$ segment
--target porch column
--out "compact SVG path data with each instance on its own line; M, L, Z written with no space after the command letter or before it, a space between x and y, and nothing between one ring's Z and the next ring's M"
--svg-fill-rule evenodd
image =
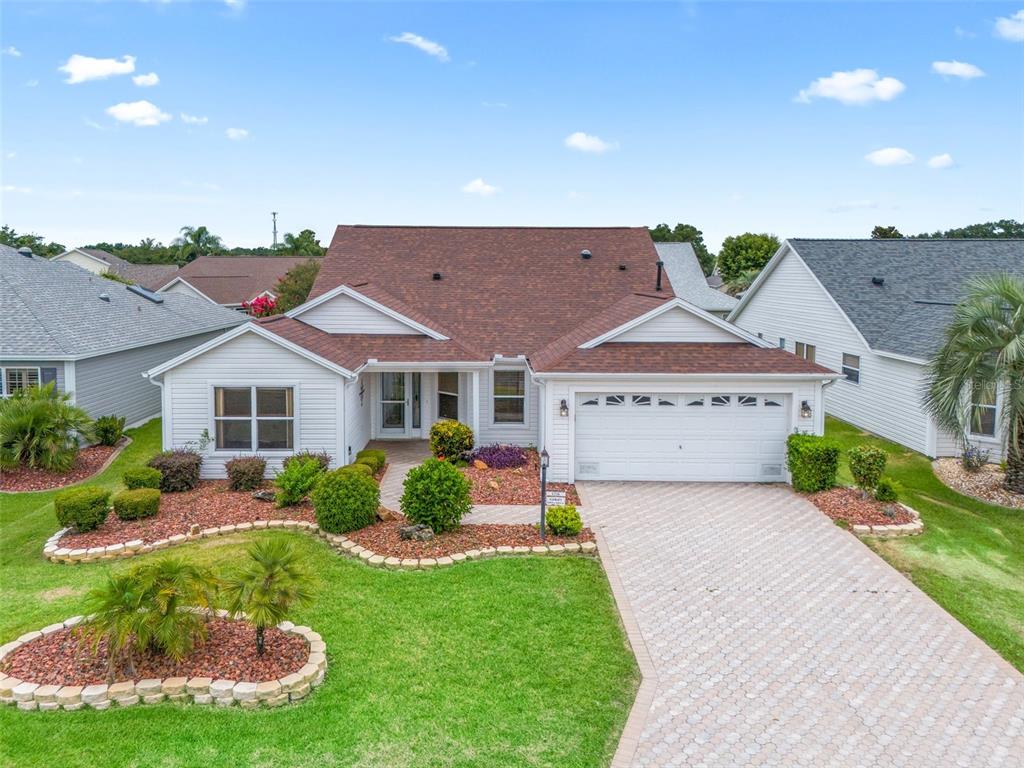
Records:
M479 444L479 425L480 403L480 374L479 370L473 370L471 376L470 422L470 425L474 435L474 440L475 444Z

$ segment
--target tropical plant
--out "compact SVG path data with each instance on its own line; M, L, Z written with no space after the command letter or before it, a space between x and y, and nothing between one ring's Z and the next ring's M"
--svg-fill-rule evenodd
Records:
M113 682L122 663L126 661L128 677L134 677L134 653L137 647L143 616L142 609L144 591L131 573L108 574L105 582L91 590L87 595L85 603L86 610L90 617L82 624L83 640L90 645L93 653L97 653L101 644L105 641L107 657L107 682Z
M281 313L289 311L300 305L306 301L320 270L321 260L311 259L294 266L279 280L273 291L277 297L276 309Z
M255 629L256 650L260 656L265 652L265 628L274 626L285 620L292 609L310 604L313 599L313 578L290 542L278 539L260 540L248 550L249 559L241 568L226 579L223 591L227 599L227 609L235 617L242 615Z
M93 436L100 445L109 446L114 446L123 436L126 419L122 416L110 415L108 416L102 416L96 419L93 425Z
M57 472L65 472L73 466L79 450L79 438L90 435L91 420L84 410L74 405L69 394L56 392L54 381L39 387L31 387L19 390L9 397L0 400L0 467L11 468L21 465Z
M751 269L743 271L724 283L724 288L727 293L732 296L736 296L744 292L749 288L760 273L760 269Z
M180 260L184 262L190 262L201 256L205 256L223 251L224 247L221 238L211 233L206 226L193 227L185 226L180 229L180 236L171 243L178 248Z
M412 523L427 525L436 533L456 530L460 526L461 520L471 510L470 481L451 463L430 457L422 464L410 470L403 483L403 492L400 502L401 511Z
M1006 450L1005 488L1018 493L1024 493L1024 278L1017 275L997 274L977 277L968 283L966 296L953 310L952 321L946 330L944 343L928 365L925 404L939 426L954 434L965 436L970 424L980 418L980 410L971 403L979 393L993 394L998 405L996 426L1004 438Z
M298 504L311 492L324 471L319 461L313 457L308 457L300 461L292 461L277 475L274 481L277 488L276 501L278 507L286 507Z
M320 244L315 232L309 228L300 231L298 235L287 233L283 236L282 243L278 246L278 250L289 255L317 257L322 256L325 250Z
M317 522L322 531L338 534L360 529L374 522L380 503L380 490L368 473L369 468L364 465L349 465L324 475L318 482L311 495ZM358 471L354 467L364 467L366 471Z
M190 653L196 643L207 636L207 615L203 612L213 607L220 583L210 569L191 564L183 559L175 557L144 564L132 570L129 575L136 581L143 594L140 603L140 618L137 625L137 635L140 647L153 649L178 662Z

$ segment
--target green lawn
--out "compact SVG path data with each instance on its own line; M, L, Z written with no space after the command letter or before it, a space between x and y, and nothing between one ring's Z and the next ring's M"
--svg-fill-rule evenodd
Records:
M599 766L609 762L638 685L638 673L620 625L601 566L595 561L577 557L504 559L467 563L439 572L395 573L372 569L339 556L310 536L281 530L206 540L177 548L173 553L220 566L231 564L255 536L292 537L321 580L315 605L293 617L320 632L328 646L329 667L326 681L305 702L279 709L251 712L169 704L94 712L27 713L0 706L0 764L24 766L364 766ZM128 564L53 565L41 560L41 546L56 528L49 492L0 497L0 642L77 613L82 594L112 569ZM159 422L153 422L132 433L135 441L98 481L114 488L124 468L144 460L159 448Z
M860 443L870 443L886 450L889 455L887 473L899 481L905 490L901 500L921 513L926 532L916 537L893 539L864 539L873 549L1015 666L1024 672L1024 512L985 503L954 492L936 478L926 457L903 447L863 432L849 424L828 418L825 433L839 442L844 450ZM840 475L841 482L853 483L844 461Z

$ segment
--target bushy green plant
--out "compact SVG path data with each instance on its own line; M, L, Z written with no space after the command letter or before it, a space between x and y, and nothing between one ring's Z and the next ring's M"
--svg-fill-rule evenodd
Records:
M430 449L434 457L453 461L457 459L463 454L472 450L474 442L474 437L471 427L455 420L445 419L435 423L430 429Z
M317 522L321 529L330 533L343 533L365 527L373 523L380 503L380 490L372 478L360 471L353 471L346 467L328 473L322 476L311 495Z
M306 450L293 454L282 461L282 468L287 469L289 465L295 462L300 462L310 458L316 460L321 466L324 471L328 471L332 457L325 451L312 451Z
M798 433L790 435L787 441L787 467L790 472L794 489L801 492L810 493L826 490L835 486L839 465L840 448L836 442L820 436Z
M155 516L159 510L161 492L157 489L145 488L123 490L113 495L111 502L115 515L122 520L133 520Z
M361 461L357 461L357 462L347 465L339 469L358 472L369 477L373 477L374 471L370 465Z
M470 482L458 469L448 462L432 458L409 471L404 482L404 490L400 502L402 512L410 522L429 526L436 533L455 530L459 527L461 520L471 510Z
M111 684L117 678L120 665L127 661L127 677L135 677L134 659L142 616L143 591L132 574L128 573L109 574L103 584L90 590L86 598L86 612L90 617L82 626L85 641L91 646L93 654L97 653L101 643L105 641L107 656L107 679Z
M383 468L386 463L386 455L385 451L377 449L364 449L356 453L356 461L370 465L374 473Z
M884 473L887 461L887 455L883 449L870 445L865 444L851 448L847 453L847 460L850 471L857 486L866 493L873 490Z
M875 499L880 502L887 503L894 503L899 500L902 489L898 482L890 478L882 477L877 483L874 490Z
M548 530L551 534L561 536L576 536L582 531L582 521L575 505L560 505L547 509L545 517Z
M72 527L81 533L97 529L104 521L108 513L110 493L107 489L95 486L80 486L61 491L54 498L54 506L58 523L63 527Z
M233 458L226 463L225 467L228 477L230 490L239 491L250 491L259 488L263 481L267 462L262 458L255 456Z
M194 609L211 609L215 604L219 581L210 569L192 564L181 558L166 558L138 566L130 572L142 591L140 605L141 615L137 625L139 647L154 649L178 662L190 653L196 642L205 639L207 633L206 616Z
M202 458L198 452L187 449L179 449L158 454L148 461L148 466L159 470L162 474L160 490L164 492L181 492L194 489L199 484Z
M248 559L243 566L226 580L224 587L229 612L235 617L244 614L246 621L254 627L257 653L263 655L265 648L265 630L286 620L291 609L309 605L313 598L313 577L290 542L278 539L259 540L248 549Z
M115 445L123 436L126 419L115 415L98 417L93 424L93 435L95 439L100 445L109 446Z
M290 462L276 477L274 482L277 488L276 501L278 507L285 507L299 504L312 491L318 480L324 473L321 463L311 456L299 460Z
M90 436L91 421L85 411L73 404L68 393L56 393L54 382L39 387L31 387L19 390L9 397L0 398L0 467L11 469L21 465L57 472L66 472L73 466L79 450L79 438Z
M122 481L126 488L130 490L132 489L147 488L160 489L162 480L162 472L152 467L144 466L142 467L132 467L124 471L122 475Z

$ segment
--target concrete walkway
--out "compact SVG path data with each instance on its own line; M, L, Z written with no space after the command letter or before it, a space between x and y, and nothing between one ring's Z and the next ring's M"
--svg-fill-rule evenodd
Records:
M600 552L645 678L612 766L819 766L842 767L911 766L923 768L1024 766L1024 677L889 565L786 487L725 484L579 483L587 524L597 531Z

